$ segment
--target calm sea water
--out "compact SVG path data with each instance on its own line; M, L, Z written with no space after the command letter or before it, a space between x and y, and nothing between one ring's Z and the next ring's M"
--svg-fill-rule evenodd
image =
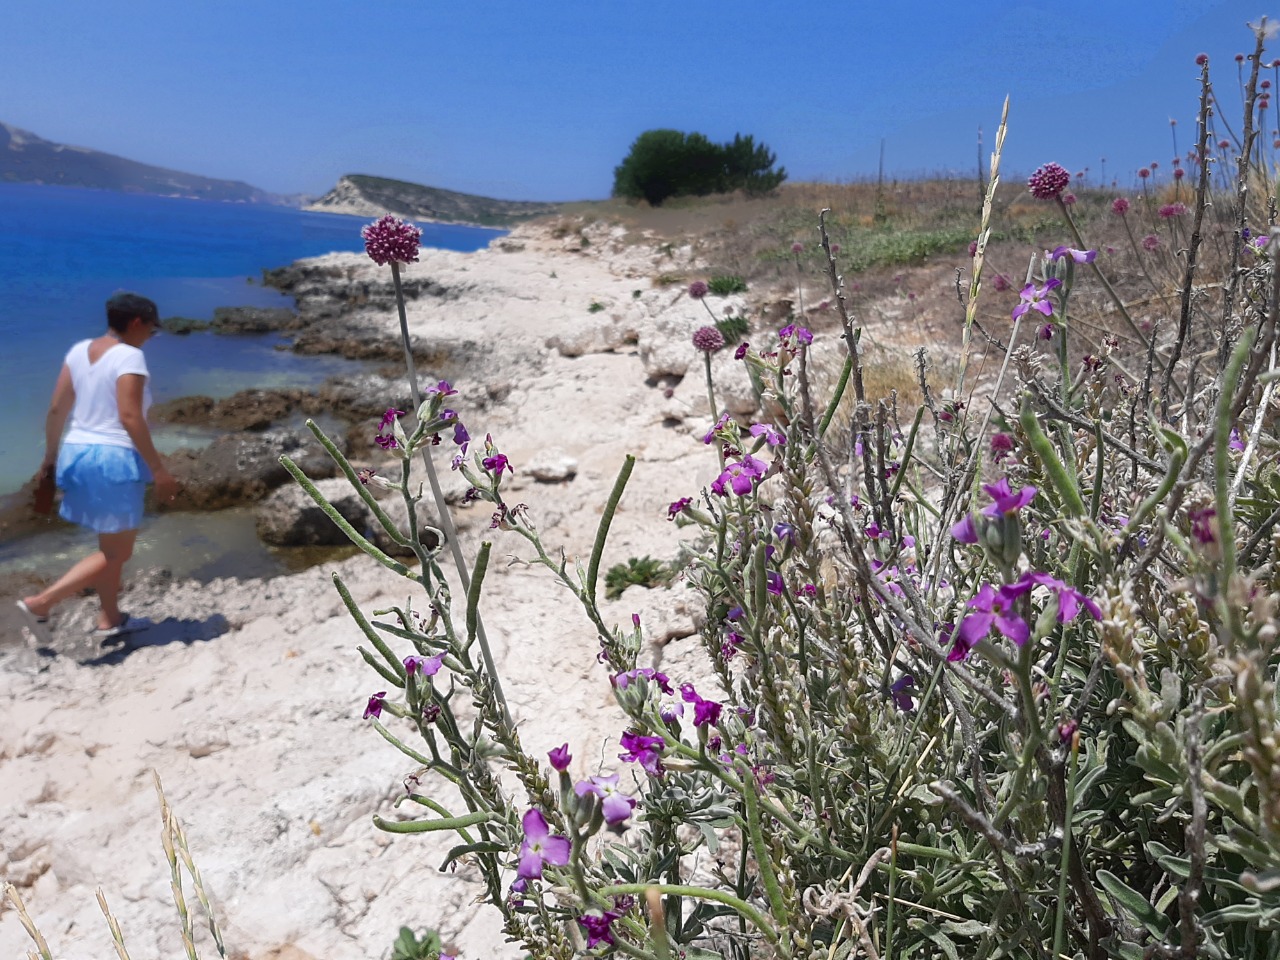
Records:
M361 251L360 218L269 207L131 195L83 189L0 183L0 432L0 493L11 492L34 473L42 455L44 414L61 359L74 341L100 334L105 327L104 301L117 290L133 290L155 299L162 315L210 319L216 306L289 306L290 300L258 283L262 270L331 251ZM221 397L252 386L308 386L317 384L347 362L328 358L302 357L276 349L278 336L226 337L206 334L156 336L146 347L156 401L197 393ZM481 249L501 231L424 223L423 245L462 251Z

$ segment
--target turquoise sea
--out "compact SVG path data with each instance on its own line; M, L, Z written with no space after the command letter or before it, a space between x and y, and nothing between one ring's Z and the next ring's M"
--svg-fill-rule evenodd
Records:
M132 195L73 188L0 183L0 480L0 502L34 474L42 456L44 415L63 355L74 342L105 330L104 300L120 289L134 290L155 299L162 315L209 319L219 306L289 306L292 301L259 283L262 270L328 252L363 250L360 218L271 207ZM254 386L309 387L357 364L340 358L303 356L279 348L279 335L238 336L197 333L155 336L145 347L156 401L194 393L220 397ZM257 542L251 507L209 514L173 513L149 518L141 531L131 571L160 566L182 577L271 576L307 562L306 551L271 551ZM55 575L93 548L93 535L67 524L51 523L49 533L0 544L0 585ZM424 245L462 251L481 249L502 231L449 225L422 224ZM174 430L156 435L162 449L209 437L186 437ZM0 641L7 627L0 615Z
M104 301L117 290L133 290L155 299L162 315L209 319L217 306L287 306L291 301L259 283L262 270L328 252L363 250L360 218L268 206L222 203L37 185L0 183L0 444L0 494L13 491L34 473L42 455L44 414L61 359L74 341L99 334L105 328ZM303 357L276 348L279 336L230 337L198 332L187 336L160 335L145 347L156 401L191 394L224 396L252 386L305 386L317 384L348 362L332 358ZM486 246L500 230L423 223L423 245L468 252Z

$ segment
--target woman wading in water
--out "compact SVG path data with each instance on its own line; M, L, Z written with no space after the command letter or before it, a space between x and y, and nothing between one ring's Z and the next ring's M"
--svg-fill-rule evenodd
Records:
M50 643L47 619L55 604L89 587L97 592L101 605L95 635L106 640L130 629L129 615L118 610L122 568L131 555L142 519L145 485L154 479L158 503L173 502L179 487L156 451L145 417L151 401L147 365L141 348L160 326L156 305L150 299L123 292L106 302L108 330L101 336L76 343L67 354L56 383L46 421L46 445L41 475L56 470L56 483L63 491L60 516L98 533L99 550L74 565L63 577L41 592L18 601L18 607L37 640ZM69 415L71 428L62 435Z

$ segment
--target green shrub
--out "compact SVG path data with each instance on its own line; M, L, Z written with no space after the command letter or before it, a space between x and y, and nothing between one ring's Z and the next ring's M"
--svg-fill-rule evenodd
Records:
M733 142L717 145L698 132L689 133L668 129L644 131L633 143L627 156L615 170L614 196L642 200L657 207L670 197L697 196L741 190L754 194L767 193L777 188L786 178L785 168L774 169L777 157L763 144L756 145L752 136L735 135Z
M735 344L744 339L750 330L750 323L747 317L740 315L725 317L716 321L715 326L723 336L727 345Z
M727 275L723 276L716 276L707 281L709 292L718 296L726 296L747 291L748 287L742 277L735 275Z
M414 931L407 926L402 926L392 949L391 960L435 960L439 957L443 946L438 933L430 929L426 929L419 935L415 935Z
M602 312L606 307L598 301L593 301L588 308L588 312L593 314L595 313Z
M605 577L606 595L607 599L617 599L629 586L637 584L651 588L669 583L672 575L667 565L647 555L641 558L632 557L624 564L616 564L607 571Z

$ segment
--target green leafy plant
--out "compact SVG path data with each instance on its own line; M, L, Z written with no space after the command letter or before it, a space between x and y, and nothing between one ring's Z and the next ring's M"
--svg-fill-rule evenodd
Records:
M745 338L752 328L749 320L745 315L740 315L727 316L715 321L715 326L724 338L726 344L736 344Z
M606 599L616 599L630 586L637 584L649 588L665 585L670 582L672 574L667 565L647 555L641 558L631 557L624 563L616 564L607 571L605 577Z
M606 309L604 305L598 301L592 301L588 308L588 312L593 314L604 311Z
M747 291L748 287L742 277L735 275L713 276L707 281L709 292L718 296L726 296Z
M392 948L391 960L438 960L443 947L440 937L436 931L429 929L424 930L419 934L415 934L414 930L407 926L402 926Z

